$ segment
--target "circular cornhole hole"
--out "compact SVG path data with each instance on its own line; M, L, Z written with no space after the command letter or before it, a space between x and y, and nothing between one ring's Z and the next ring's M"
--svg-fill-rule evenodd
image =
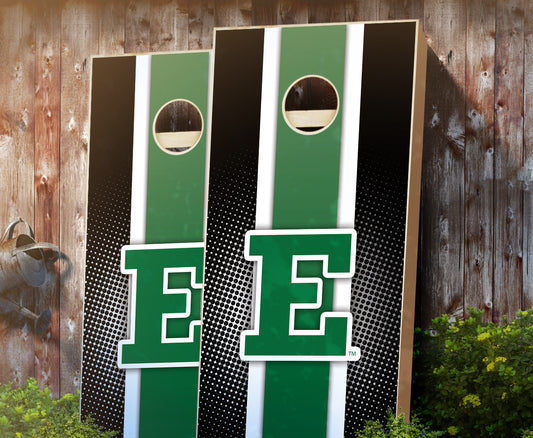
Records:
M285 94L283 102L283 114L286 122L290 128L299 133L309 135L320 133L329 127L334 120L338 112L339 103L339 99L337 91L331 82L325 78L320 76L305 76L295 81L288 89Z
M167 103L160 108L154 120L153 133L156 143L164 152L175 155L183 154L189 151L197 145L201 137L203 129L203 119L198 107L188 100L182 99L177 99Z

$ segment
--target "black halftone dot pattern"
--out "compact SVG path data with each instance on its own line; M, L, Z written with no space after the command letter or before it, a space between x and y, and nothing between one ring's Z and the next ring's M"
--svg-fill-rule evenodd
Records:
M411 115L415 35L415 22L365 24L362 80L355 227L358 233L356 264L356 272L352 284L353 342L361 348L361 360L348 366L345 428L345 437L352 437L355 430L362 428L366 419L385 419L387 408L396 408L398 375L405 232ZM383 128L385 120L388 129Z
M83 349L82 368L82 401L81 412L83 416L90 414L98 424L108 430L122 431L124 418L125 372L117 367L117 350L119 341L127 338L128 288L128 276L121 274L120 269L121 246L129 244L130 236L130 209L131 175L116 175L95 188L91 187L88 214L86 276L84 313Z
M257 163L257 155L244 151L240 157L234 157L231 165L223 166L210 170L212 175L209 198L209 210L204 291L204 314L210 315L209 319L203 321L198 436L202 438L229 438L244 437L245 429L248 371L248 363L241 361L239 355L240 333L250 326L252 301L253 263L244 259L244 238L247 231L255 228L255 211L257 171L253 163Z
M362 428L366 419L384 419L387 409L396 406L401 315L404 254L404 237L406 213L406 193L407 183L405 168L394 168L389 161L360 152L358 168L357 199L355 222L357 234L356 273L352 281L352 298L351 311L354 316L353 344L361 348L361 360L348 364L345 433L345 437L353 437L356 430Z
M263 44L264 31L258 29L220 31L216 39L213 86L213 96L206 246L206 264L204 272L203 311L200 369L200 384L198 422L198 438L244 438L245 432L248 376L248 363L241 361L239 355L240 333L249 326L251 317L253 264L244 260L244 238L247 231L255 228L255 211L260 115ZM243 96L244 100L234 99L236 95Z

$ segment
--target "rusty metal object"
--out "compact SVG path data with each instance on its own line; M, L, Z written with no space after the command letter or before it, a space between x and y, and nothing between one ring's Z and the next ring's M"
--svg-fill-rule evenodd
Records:
M10 299L0 296L0 304L4 305L9 308L10 307L15 310L23 316L33 321L34 325L34 330L36 334L40 335L44 333L48 328L51 322L52 315L50 310L48 309L44 311L39 315L37 315L28 309L24 307Z
M53 244L42 242L36 242L33 231L27 222L19 218L9 224L0 240L0 295L7 293L11 290L27 286L36 287L42 286L46 282L48 272L51 266L60 256L59 248ZM46 310L39 315L20 305L7 297L0 297L0 304L6 304L14 309L23 316L34 321L35 332L40 335L46 331L51 321L51 310ZM27 233L13 237L15 227L19 224L25 224ZM47 258L43 249L52 251L52 256Z
M58 247L49 243L39 243L35 241L33 230L23 219L18 218L7 227L0 241L0 294L19 286L23 286L27 285L35 287L41 286L45 282L47 272L50 267L59 257L60 252ZM26 228L28 234L21 234L14 238L13 237L14 228L20 223L25 224ZM50 249L54 254L49 260L45 260L43 249Z

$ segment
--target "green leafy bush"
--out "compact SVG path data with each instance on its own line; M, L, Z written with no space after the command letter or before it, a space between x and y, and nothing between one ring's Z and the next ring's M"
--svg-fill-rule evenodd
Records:
M403 414L397 417L389 409L388 414L387 424L384 427L379 421L367 421L365 428L361 431L357 432L357 438L436 438L442 436L445 432L437 432L431 431L426 427L414 415L410 422L407 422Z
M432 336L423 333L421 343L421 352L415 360L414 408L430 426L448 431L450 435L460 437L510 437L530 436L523 431L533 427L533 310L518 312L518 318L511 323L504 322L502 326L482 322L482 312L469 308L470 316L467 320L451 324L447 315L434 319Z
M116 434L112 432L104 432L89 418L82 422L79 421L79 395L66 394L60 399L52 400L49 389L39 390L36 380L30 377L22 388L12 389L10 384L0 385L0 438L110 438Z

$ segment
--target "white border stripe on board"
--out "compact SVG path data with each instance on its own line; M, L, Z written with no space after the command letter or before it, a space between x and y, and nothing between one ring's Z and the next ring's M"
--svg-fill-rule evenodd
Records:
M136 59L135 94L134 119L133 152L130 233L130 244L141 244L145 242L146 219L146 188L148 155L149 133L150 129L149 124L150 85L151 71L151 55L138 55ZM130 438L137 438L139 433L140 393L141 369L126 369L125 388L124 431L124 436ZM128 321L132 320L128 315Z
M357 170L361 87L364 32L364 24L348 24L346 28L346 44L342 120L338 207L337 216L337 228L354 228ZM344 426L347 372L347 362L330 362L330 378L328 402L327 438L344 438ZM350 311L351 287L351 279L334 279L334 292L333 311Z
M263 69L262 74L261 110L258 165L256 211L256 229L272 229L272 224L276 145L278 109L279 73L281 45L281 28L265 28L264 35ZM249 362L246 431L246 438L262 438L265 373L265 362ZM254 282L256 277L254 267ZM255 309L251 309L253 315Z

